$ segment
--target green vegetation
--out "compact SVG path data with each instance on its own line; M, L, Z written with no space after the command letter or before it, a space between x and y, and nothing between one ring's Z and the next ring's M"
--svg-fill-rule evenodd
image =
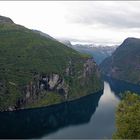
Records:
M34 96L36 102L36 104L32 98L30 101L26 100L26 95L23 91L25 90L25 86L30 85L31 81L33 84L36 75L45 75L58 74L65 81L68 86L69 90L69 99L73 99L76 97L80 97L82 92L82 95L86 95L90 91L94 92L101 89L100 82L98 75L96 78L97 70L91 78L86 79L82 78L77 78L83 75L84 68L84 64L91 56L81 54L78 52L53 39L45 37L37 33L22 26L11 23L0 23L0 110L5 110L12 107L16 106L18 100L23 99L24 104L28 107L32 107L48 105L59 102L63 101L63 96L59 94L51 94L51 92L45 93L47 94L42 93ZM66 71L67 67L70 67L72 74L67 76ZM87 80L87 83L84 85L80 83ZM40 98L43 94L45 98ZM32 94L28 96L33 96ZM84 89L83 91L80 89Z
M51 72L59 73L63 73L62 69L64 70L65 65L66 67L67 62L71 57L75 59L76 61L76 59L81 57L82 56L75 51L69 48L67 48L62 44L56 41L49 39L38 34L32 31L22 27L21 28L16 26L4 24L4 26L0 25L0 54L1 70L7 71L7 73L16 72L24 76L25 75L29 75L33 72L42 72L53 73Z
M116 120L117 130L115 134L114 133L113 138L118 139L140 139L140 96L135 93L131 93L128 91L127 93L126 91L124 98L123 96L123 100L120 103L117 109L116 116Z
M134 38L127 38L116 50L111 57L106 58L100 65L102 73L106 75L110 75L112 77L117 79L122 80L136 84L140 84L140 39Z
M26 106L24 107L27 108L34 108L46 106L54 104L57 104L64 101L64 100L60 94L53 92L47 92L43 94L45 95L41 97L40 96L40 100L35 100L34 102L30 103Z

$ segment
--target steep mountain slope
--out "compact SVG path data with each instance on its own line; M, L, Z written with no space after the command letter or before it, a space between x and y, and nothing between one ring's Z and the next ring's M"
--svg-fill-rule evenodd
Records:
M114 77L114 78L122 80L136 84L140 84L140 39L136 38L127 38L116 50L111 56L107 58L102 62L100 66L101 68L102 73L109 76Z
M99 90L102 88L102 84L96 63L92 61L92 59L84 56L70 48L69 48L57 41L43 36L37 33L22 26L14 24L14 23L11 19L0 16L0 111L20 109L23 108L27 108L44 106L58 103L63 102L68 100L72 100Z
M58 41L56 39L45 33L41 31L37 30L33 30L34 32L39 34L43 36L52 40Z

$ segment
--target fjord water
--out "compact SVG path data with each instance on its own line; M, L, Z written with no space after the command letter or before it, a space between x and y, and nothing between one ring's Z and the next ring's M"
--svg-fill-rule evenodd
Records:
M120 81L105 77L104 80L104 90L100 92L85 97L78 100L65 103L58 105L36 109L32 109L13 112L6 112L0 113L0 138L47 138L49 139L58 138L58 139L65 138L111 138L113 133L115 130L115 115L116 107L119 102L121 97L120 93L129 90L135 92L140 93L140 86L130 84Z

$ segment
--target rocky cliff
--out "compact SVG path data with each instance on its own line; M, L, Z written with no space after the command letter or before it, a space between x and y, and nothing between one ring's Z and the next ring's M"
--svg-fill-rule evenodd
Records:
M8 20L6 18L1 16L0 29L0 65L1 63L0 72L0 111L11 111L21 109L39 107L50 105L76 99L98 91L102 89L103 87L98 68L92 58L81 54L53 39L44 37L38 33L28 29L22 26L14 24L13 22L3 22Z
M14 24L14 23L10 18L2 16L0 16L0 23L3 24L5 23Z

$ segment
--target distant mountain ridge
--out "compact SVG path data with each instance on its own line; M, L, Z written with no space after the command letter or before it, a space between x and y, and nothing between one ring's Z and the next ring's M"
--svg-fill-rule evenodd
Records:
M100 67L103 74L110 76L114 78L126 81L132 83L136 84L140 84L140 39L138 38L134 38L130 37L126 39L125 39L122 44L118 47L112 55L113 56L111 56L107 58L101 63Z
M97 64L100 64L104 59L112 54L115 50L117 46L100 46L102 45L98 46L97 46L93 44L86 45L76 44L77 45L73 45L72 48L82 53L90 54L90 55L94 57L94 61L95 60Z
M109 56L114 52L117 47L117 45L108 46L98 45L99 46L92 44L88 44L84 45L82 44L78 44L72 45L70 41L68 40L60 39L62 40L58 40L67 46L72 48L77 51L81 53L91 55L94 59L97 64L100 64L105 58Z

